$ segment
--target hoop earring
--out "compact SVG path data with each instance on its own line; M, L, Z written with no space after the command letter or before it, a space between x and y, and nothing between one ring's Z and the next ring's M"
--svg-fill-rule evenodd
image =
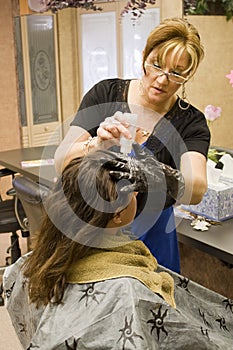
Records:
M190 104L189 99L188 101L185 89L185 85L183 83L182 88L182 99L179 98L178 105L181 110L187 110L189 108ZM182 106L181 101L185 102L186 104L186 106Z
M142 79L140 79L139 88L139 92L140 96L146 95L145 94L145 92L143 84Z

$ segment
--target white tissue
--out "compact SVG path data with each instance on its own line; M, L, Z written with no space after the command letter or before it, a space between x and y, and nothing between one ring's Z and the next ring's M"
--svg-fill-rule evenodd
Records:
M222 176L228 178L233 178L233 159L230 154L225 154L220 158L220 162L223 163L224 166L223 167Z
M221 176L223 171L220 169L215 168L216 164L215 162L209 159L207 161L207 177L208 185L220 186L223 185L219 183L220 176Z

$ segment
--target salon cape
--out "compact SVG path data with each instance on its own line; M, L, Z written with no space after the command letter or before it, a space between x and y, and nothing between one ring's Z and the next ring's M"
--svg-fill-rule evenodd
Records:
M80 350L136 350L155 350L159 349L174 350L178 349L193 350L212 350L217 349L232 350L233 340L233 305L232 301L160 266L158 272L168 273L174 278L176 309L172 306L159 294L155 293L136 277L124 276L85 283L74 283L75 278L79 278L76 267L69 277L73 282L67 284L62 304L56 305L49 305L36 309L34 304L29 303L27 288L27 283L21 272L22 263L28 256L24 256L14 264L6 268L4 275L4 287L6 306L11 318L14 327L24 349L57 350L75 349ZM90 275L94 274L90 269Z

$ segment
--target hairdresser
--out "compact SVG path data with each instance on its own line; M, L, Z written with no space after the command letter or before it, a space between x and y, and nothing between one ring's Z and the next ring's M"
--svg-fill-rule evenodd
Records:
M163 20L149 35L142 56L142 79L108 79L101 81L91 88L83 98L78 111L64 139L56 151L55 160L57 171L61 172L69 161L75 157L84 155L98 148L108 148L114 145L120 145L120 140L123 135L128 141L132 139L131 126L124 117L125 113L137 114L135 141L142 147L141 157L149 152L153 154L159 162L174 169L180 169L185 183L185 189L179 199L180 203L198 204L207 190L206 161L210 140L210 133L203 113L190 104L186 96L185 85L195 73L204 55L203 48L197 29L185 19L177 18ZM166 196L160 208L143 194L138 195L138 212L132 227L133 232L145 243L160 264L176 272L180 271L179 253L173 208L181 192L177 191L177 196L168 189Z

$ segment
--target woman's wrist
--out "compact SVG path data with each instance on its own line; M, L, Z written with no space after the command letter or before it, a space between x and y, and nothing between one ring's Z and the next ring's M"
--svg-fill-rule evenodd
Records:
M94 136L96 137L89 137L88 140L85 141L82 146L83 153L84 157L86 155L92 150L96 148L100 145L100 143L98 139L98 136Z

